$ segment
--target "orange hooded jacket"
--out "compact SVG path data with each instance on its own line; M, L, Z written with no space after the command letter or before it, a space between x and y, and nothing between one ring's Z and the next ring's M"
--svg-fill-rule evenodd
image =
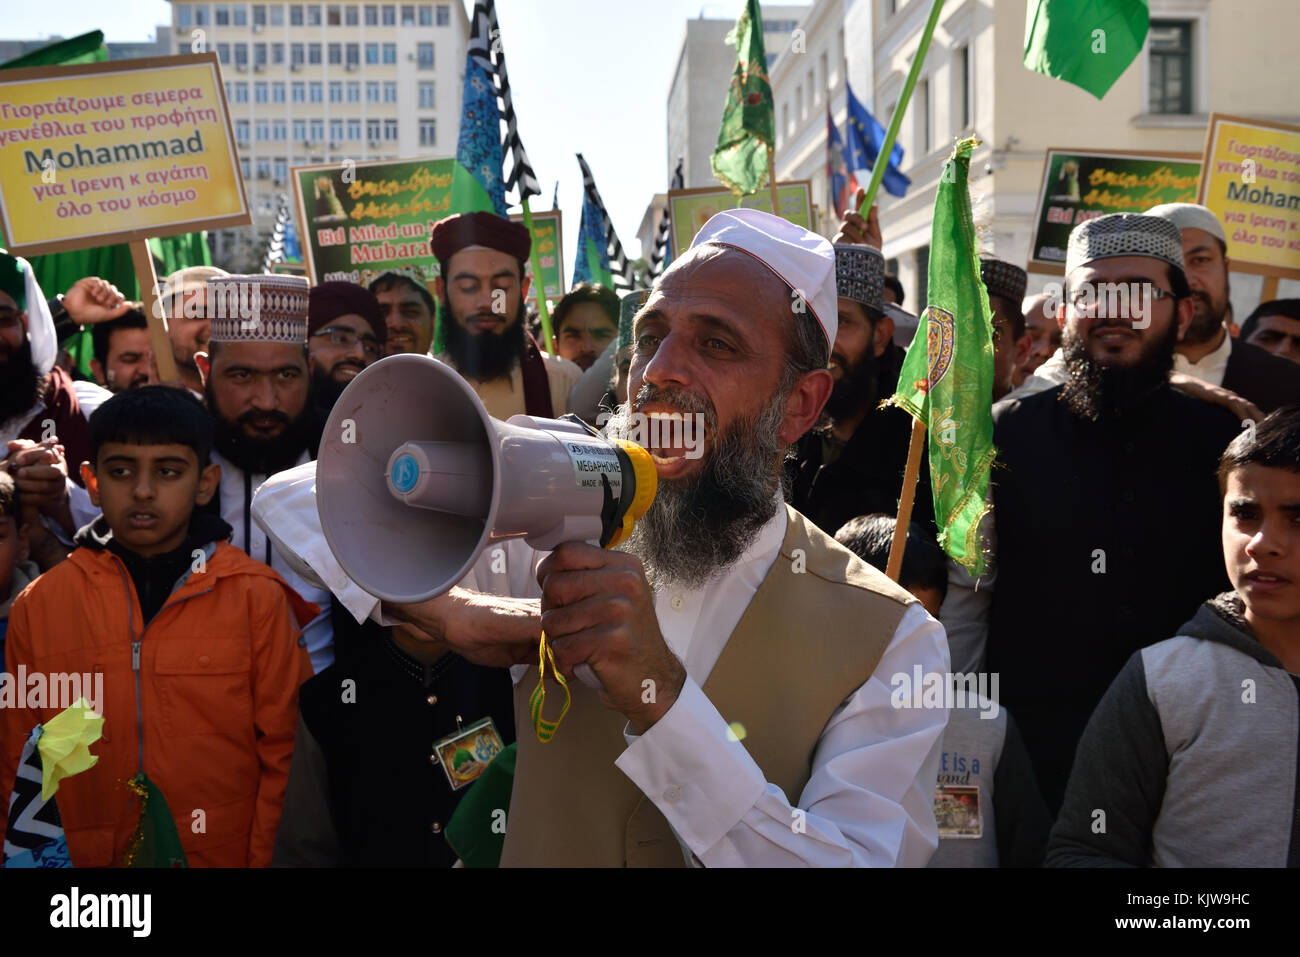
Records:
M23 744L35 725L46 721L72 702L36 699L30 676L43 674L50 694L73 673L83 675L82 694L90 698L102 673L102 701L92 701L104 719L102 738L89 749L100 758L96 766L61 782L56 797L74 867L104 867L119 864L139 818L139 801L123 784L142 768L167 799L189 866L269 866L286 787L296 729L298 687L312 672L309 656L299 642L301 628L320 612L295 593L276 572L224 542L210 542L205 549L205 570L186 573L145 628L135 586L121 558L106 549L83 546L27 587L13 604L7 637L6 668L15 681L25 668L28 687L15 687L18 707L0 707L0 795L10 796Z

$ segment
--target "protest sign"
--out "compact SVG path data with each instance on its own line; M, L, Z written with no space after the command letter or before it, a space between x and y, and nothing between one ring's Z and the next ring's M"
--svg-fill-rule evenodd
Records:
M541 272L541 279L534 275L530 285L528 299L530 305L536 306L536 290L544 282L546 299L555 301L564 295L564 277L561 212L557 210L532 212L533 225L532 242L537 255L537 262ZM510 214L510 220L523 224L523 214Z
M1208 122L1203 174L1196 201L1215 212L1228 236L1227 252L1233 270L1270 276L1275 290L1277 278L1300 278L1300 127L1214 113Z
M736 195L727 189L721 187L672 190L668 192L668 203L671 215L670 240L674 259L682 255L689 247L694 236L713 215L726 209L751 208L772 212L772 200L770 190L746 196L738 202ZM791 222L810 230L815 228L810 180L803 180L776 184L780 206L779 215Z
M215 53L0 71L0 199L10 251L17 255L41 254L251 223Z
M1060 273L1064 267L1069 234L1076 225L1089 219L1113 213L1140 213L1162 203L1194 201L1200 167L1195 154L1177 153L1089 152L1048 148L1028 264L1030 270Z

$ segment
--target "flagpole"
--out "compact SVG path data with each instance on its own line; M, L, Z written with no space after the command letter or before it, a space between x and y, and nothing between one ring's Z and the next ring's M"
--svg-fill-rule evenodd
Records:
M867 216L881 183L904 116L930 45L945 0L935 0L923 31L920 42L889 124L883 144L878 153L863 201L858 210L859 215Z
M922 454L925 446L926 426L919 418L913 418L912 429L895 528L887 563L886 574L893 581L898 582L913 505L918 480Z
M530 209L528 196L524 194L521 204L524 223L530 235L530 262L543 336L542 348L549 355L552 351L552 332L547 304L544 278L540 269L532 215Z
M777 216L781 215L778 199L778 194L776 177L774 165L774 151L773 147L769 145L767 151L768 157L769 184L770 188L773 214Z

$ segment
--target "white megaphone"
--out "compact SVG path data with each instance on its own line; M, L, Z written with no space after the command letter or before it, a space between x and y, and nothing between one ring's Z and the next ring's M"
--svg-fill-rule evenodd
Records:
M336 401L321 438L316 473L317 507L327 543L347 576L372 595L394 603L418 602L441 595L466 576L485 547L504 539L523 536L533 548L548 550L565 541L593 541L609 548L623 541L654 499L658 476L648 452L631 442L606 440L579 421L513 416L507 423L491 418L470 385L452 368L426 355L404 354L384 358L359 373Z

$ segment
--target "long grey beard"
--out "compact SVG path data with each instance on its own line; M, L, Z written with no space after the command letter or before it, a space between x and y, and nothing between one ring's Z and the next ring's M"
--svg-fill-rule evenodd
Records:
M738 561L774 512L781 478L779 462L783 447L777 435L785 414L785 395L777 395L754 419L737 422L719 434L714 410L685 391L655 389L654 398L670 402L687 412L702 412L706 417L708 448L702 470L690 479L660 481L653 506L637 523L621 549L642 559L649 584L656 589L671 585L694 589L702 586ZM604 428L609 437L628 437L630 401L619 407Z

